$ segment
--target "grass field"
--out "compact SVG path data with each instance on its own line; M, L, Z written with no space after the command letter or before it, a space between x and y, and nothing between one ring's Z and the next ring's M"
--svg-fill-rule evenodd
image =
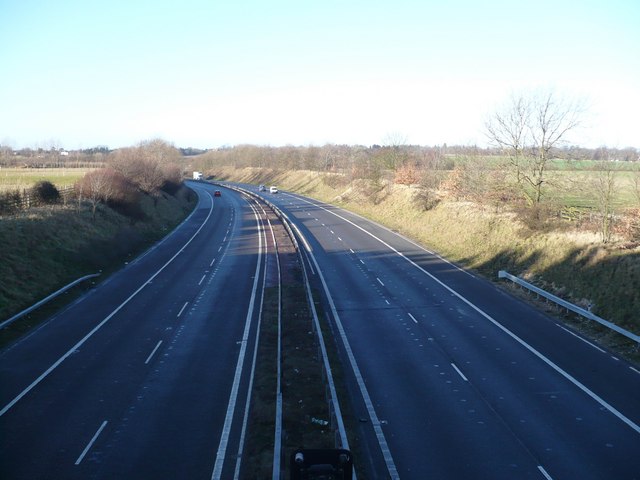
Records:
M45 180L49 181L60 188L72 185L80 179L89 171L93 169L86 168L14 168L0 167L0 191L15 190L21 190L30 188L39 181Z
M548 185L545 191L545 196L559 206L576 207L595 207L597 203L597 190L595 185L601 173L591 170L580 170L576 171L564 170L549 171L548 178ZM615 192L613 204L617 210L633 207L640 206L640 201L635 190L635 171L624 170L616 172L614 178L614 188Z

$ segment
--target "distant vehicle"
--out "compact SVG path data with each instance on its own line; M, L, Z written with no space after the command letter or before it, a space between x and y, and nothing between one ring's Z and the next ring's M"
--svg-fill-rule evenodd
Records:
M193 180L202 180L203 176L202 172L194 171L193 174Z
M221 192L220 190L216 190L214 193L214 197L219 197L221 196Z
M271 186L269 190L269 192L273 194L278 193L278 191L277 187L273 186Z
M261 184L260 186L259 184L259 191L262 192L266 191L266 189L265 185Z

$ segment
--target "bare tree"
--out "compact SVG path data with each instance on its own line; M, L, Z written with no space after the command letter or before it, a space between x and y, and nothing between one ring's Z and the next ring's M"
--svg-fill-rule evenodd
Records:
M502 109L492 114L485 124L486 133L491 143L508 152L511 164L514 168L516 181L528 203L533 206L539 204L543 197L548 164L552 157L554 150L560 147L566 139L567 134L579 126L583 108L581 103L558 98L552 91L542 93L513 95Z
M617 192L617 187L616 180L619 172L614 162L603 160L598 163L595 177L593 179L593 188L596 198L596 203L600 216L600 234L603 243L608 243L611 239L613 220L614 222L614 203Z
M386 135L384 142L386 167L394 171L400 167L405 163L407 155L407 137L399 132L394 132Z
M97 207L99 203L106 203L116 194L117 186L115 177L120 174L112 169L98 169L89 172L80 180L77 189L91 204L92 208L92 217L95 221Z
M632 172L632 177L633 191L639 207L640 205L640 164L639 164L637 165L636 165Z

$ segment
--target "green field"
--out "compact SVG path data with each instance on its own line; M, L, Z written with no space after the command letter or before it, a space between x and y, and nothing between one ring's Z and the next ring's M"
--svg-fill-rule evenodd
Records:
M74 184L92 169L88 168L14 168L0 167L0 191L29 189L39 181L48 180L59 188L69 186Z

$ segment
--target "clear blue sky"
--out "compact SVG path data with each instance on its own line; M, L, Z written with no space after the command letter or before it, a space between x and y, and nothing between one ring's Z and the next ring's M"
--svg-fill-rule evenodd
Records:
M637 0L431 1L184 0L180 1L0 0L0 143L15 147L54 146L71 149L105 145L114 148L161 136L177 146L214 147L244 143L276 145L340 143L368 145L399 137L417 145L486 143L482 128L485 117L513 92L535 88L552 88L562 96L585 98L590 108L584 118L585 127L569 138L574 143L587 146L640 147L640 4Z

